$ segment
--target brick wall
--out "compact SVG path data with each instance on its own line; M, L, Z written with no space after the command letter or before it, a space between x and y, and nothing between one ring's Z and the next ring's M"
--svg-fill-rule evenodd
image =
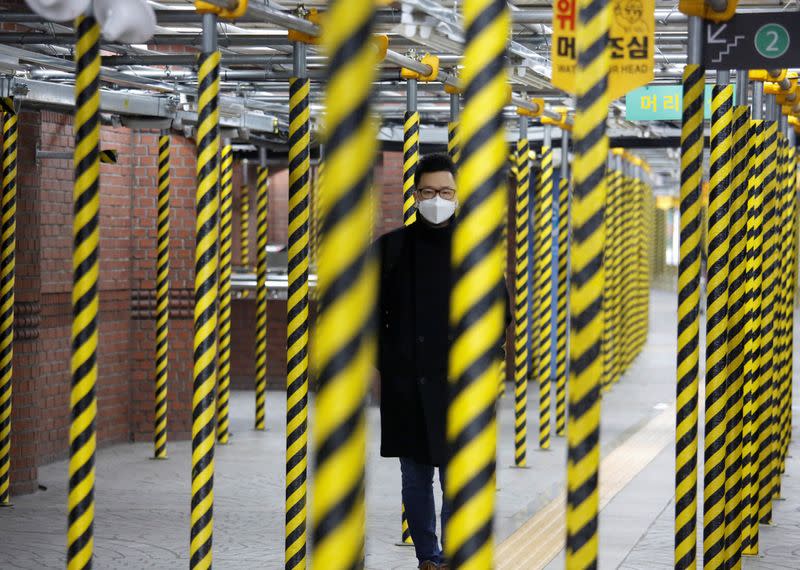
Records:
M38 466L67 456L69 423L72 254L72 160L35 160L35 149L71 152L73 144L71 115L67 113L24 109L19 118L19 140L15 344L12 430L12 482L14 494L35 490ZM101 165L99 321L97 438L99 445L150 438L152 430L155 313L154 307L157 177L157 135L106 126L101 127L102 148L117 149L120 161L115 165ZM169 430L170 438L188 438L191 425L193 266L195 177L194 142L172 135L170 256L171 284ZM241 180L240 165L236 165L235 178ZM279 205L281 187L274 183ZM280 224L276 222L276 239L280 239Z

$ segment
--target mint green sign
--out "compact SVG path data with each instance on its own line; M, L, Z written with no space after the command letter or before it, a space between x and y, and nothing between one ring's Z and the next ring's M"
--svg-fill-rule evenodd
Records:
M633 90L626 95L626 119L633 121L680 121L682 117L682 85L652 85ZM711 119L712 85L706 85L704 96L704 118Z
M757 31L755 37L755 47L759 54L764 57L773 59L783 56L788 50L790 43L790 36L788 31L783 25L776 23L771 23L761 26Z

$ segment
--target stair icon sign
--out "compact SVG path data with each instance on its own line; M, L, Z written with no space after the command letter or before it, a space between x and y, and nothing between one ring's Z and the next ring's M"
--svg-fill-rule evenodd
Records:
M747 36L741 35L735 35L732 43L726 43L726 45L717 55L712 61L716 63L721 62L722 58L730 54L730 53L738 44L740 40L745 38Z

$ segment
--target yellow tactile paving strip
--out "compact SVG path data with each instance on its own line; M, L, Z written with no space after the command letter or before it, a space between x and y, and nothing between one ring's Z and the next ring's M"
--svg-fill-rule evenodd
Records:
M501 570L536 570L544 568L565 547L565 531L566 494L564 490L497 547L496 554L496 569ZM674 406L669 406L605 457L601 462L599 498L601 510L674 439Z

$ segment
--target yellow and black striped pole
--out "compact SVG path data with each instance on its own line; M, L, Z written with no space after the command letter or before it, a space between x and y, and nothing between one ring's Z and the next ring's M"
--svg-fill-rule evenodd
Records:
M450 92L450 120L448 124L448 154L457 166L460 158L460 152L461 146L459 128L460 102L460 97L458 92Z
M297 41L294 45L294 75L290 80L289 173L288 267L287 392L286 440L286 510L285 569L305 568L306 546L306 501L308 390L308 317L309 221L310 118L309 99L310 83L306 73L306 44Z
M602 390L608 390L616 379L615 357L618 353L618 346L619 342L615 328L617 316L617 297L615 289L615 276L618 265L617 260L619 252L616 241L619 225L619 207L618 192L621 188L622 177L621 170L621 156L617 151L622 149L612 149L613 153L610 158L610 167L606 175L607 187L605 210L604 214L605 232L605 239L603 261L604 271L603 320L602 352L603 358Z
M730 236L727 349L729 357L727 394L725 472L725 562L730 568L739 564L741 552L742 519L741 514L742 452L744 376L745 308L745 276L747 193L747 161L749 150L749 108L745 105L747 89L747 70L738 70L737 75L737 103L733 112L733 138L732 159Z
M606 240L606 249L609 253L607 262L604 257L604 271L608 300L604 308L604 346L609 348L608 352L604 351L603 380L605 386L622 375L622 357L621 346L624 333L621 322L622 314L622 299L626 291L622 284L622 273L623 231L624 225L619 215L620 207L623 202L623 195L625 188L625 178L623 174L623 149L612 149L612 163L608 178L607 200L609 212L605 212ZM608 342L608 334L613 342ZM607 325L609 334L605 329Z
M233 156L232 147L228 141L222 145L220 159L220 212L219 301L219 321L218 325L219 343L219 362L217 398L217 441L221 444L227 444L229 440L229 417L231 333L231 310L232 206L233 176Z
M790 192L787 184L789 175L787 168L789 153L784 116L780 116L778 121L779 135L779 167L778 184L780 215L778 222L779 234L778 270L776 307L777 315L775 371L776 380L774 393L773 420L777 425L773 461L773 476L774 480L773 499L780 499L781 477L784 470L784 448L786 433L786 396L788 392L788 384L786 356L788 321L786 306L787 281L790 238L790 208L788 197Z
M529 295L530 290L528 261L530 242L530 194L530 175L529 142L527 138L528 119L524 116L519 116L520 136L517 147L516 205L515 218L515 278L514 301L515 334L514 338L515 392L515 467L526 467L527 437L527 398L528 376L529 310L530 312Z
M536 263L536 278L534 282L536 288L538 324L536 342L539 353L536 373L539 386L539 445L541 449L550 449L552 377L551 373L552 291L552 250L553 166L551 142L551 125L544 125L544 138L540 159L541 163L537 187L536 207L537 213L535 224L538 230L535 242L538 247Z
M558 258L556 318L556 370L555 374L556 392L556 435L564 437L566 429L566 403L568 336L568 302L569 288L568 284L569 242L570 191L568 154L569 150L569 130L561 129L561 159L558 206Z
M72 371L69 476L67 550L67 569L72 570L91 568L93 555L94 496L96 435L95 424L97 407L95 389L97 379L99 240L99 145L100 141L99 90L100 57L99 50L100 28L92 15L78 17L75 23L76 35L75 57L76 69L74 130L75 135L74 156L73 227L72 350L71 367Z
M762 275L761 338L761 364L759 372L761 383L757 409L758 423L758 439L757 443L759 483L759 497L758 518L760 523L770 524L772 515L772 449L775 425L772 419L774 368L774 332L775 284L777 265L777 225L776 220L777 186L776 174L777 166L777 124L771 117L769 101L769 95L767 105L768 114L765 123L765 139L763 156L764 164L763 184L765 189L764 206L764 263Z
M704 486L704 568L724 568L725 504L725 455L727 359L726 333L727 329L729 227L731 190L732 151L732 86L728 85L728 73L718 72L717 85L713 86L711 135L710 144L711 153L710 166L708 274L706 341L706 364Z
M260 165L257 171L256 202L257 216L257 233L256 302L255 361L255 386L256 392L255 405L255 430L266 430L266 399L267 377L267 288L266 284L267 276L267 254L266 249L268 238L268 172L265 153L263 146L260 150L261 156Z
M742 515L743 535L742 540L743 554L753 555L758 553L758 488L757 409L760 390L760 366L763 245L763 171L764 124L761 118L761 103L762 83L756 82L754 86L753 116L758 118L751 121L749 136L753 142L748 164L750 172L747 189L748 195L746 258L746 277L745 288L747 300L745 330L745 347L743 400Z
M403 170L403 219L404 225L411 225L416 219L416 208L414 198L414 177L419 159L419 128L420 120L417 108L417 79L406 79L407 93L407 109L404 117Z
M459 222L454 231L452 254L454 283L450 306L450 328L453 338L449 360L449 403L447 415L447 438L450 451L446 496L452 511L445 530L446 557L454 568L465 569L491 568L493 561L492 527L494 506L496 441L495 405L497 393L497 347L503 337L505 311L502 302L504 246L501 238L503 219L507 206L505 164L507 157L502 115L508 96L504 64L504 55L510 31L510 18L506 2L499 0L467 0L464 4L465 47L463 75L465 103L461 124L462 151L457 180L461 205Z
M192 479L190 564L191 569L212 568L213 496L215 431L214 427L217 344L217 320L216 307L218 300L217 272L218 268L218 194L219 172L218 155L220 150L218 105L220 53L217 48L216 15L205 13L203 17L202 49L198 56L198 118L196 139L197 143L196 241L195 252L194 360L192 412Z
M417 109L417 79L410 78L406 80L407 109L404 116L403 147L403 223L407 226L416 221L416 208L414 196L415 174L419 158L419 128L420 118ZM405 510L404 505L401 505L401 544L413 545ZM448 149L451 144L448 140ZM451 114L452 112L452 100L451 102Z
M0 507L10 505L10 455L13 367L14 308L15 288L16 212L17 176L17 115L10 98L1 98L0 103L3 141L1 162L2 166L2 194L0 200Z
M250 210L250 187L248 183L249 163L245 160L242 168L245 181L240 190L240 262L245 271L249 271L250 267L249 228Z
M375 6L371 0L350 1L331 0L323 33L323 46L329 58L325 122L326 146L326 173L322 194L318 279L320 311L313 348L319 380L314 427L315 467L313 498L314 543L313 567L328 570L358 568L364 565L365 531L366 394L374 363L375 342L370 326L376 299L378 270L376 261L369 256L373 201L370 178L374 157L377 130L369 115L369 101L375 69L375 52L370 38Z
M156 364L154 405L154 459L163 459L167 458L167 431L169 352L169 243L170 221L170 135L164 130L159 137L157 220L156 306Z
M608 144L605 127L608 113L609 30L610 12L607 0L579 0L576 41L577 47L576 83L577 89L576 119L574 128L575 150L573 165L574 190L572 211L573 243L571 255L572 278L570 300L572 315L572 332L570 349L569 414L567 429L568 453L567 478L566 569L596 568L598 548L598 501L600 386L602 374L601 343L603 322L602 305L604 274L602 259L604 244L603 209L606 191L605 173Z
M703 112L705 69L700 63L700 48L702 40L702 20L698 17L689 17L689 57L682 76L682 109L680 199L680 234L678 282L677 385L675 451L676 457L675 472L674 555L675 570L695 569L696 565L697 535L696 530L697 508L698 403L699 383L700 272L701 206L701 193L703 170L704 123Z

